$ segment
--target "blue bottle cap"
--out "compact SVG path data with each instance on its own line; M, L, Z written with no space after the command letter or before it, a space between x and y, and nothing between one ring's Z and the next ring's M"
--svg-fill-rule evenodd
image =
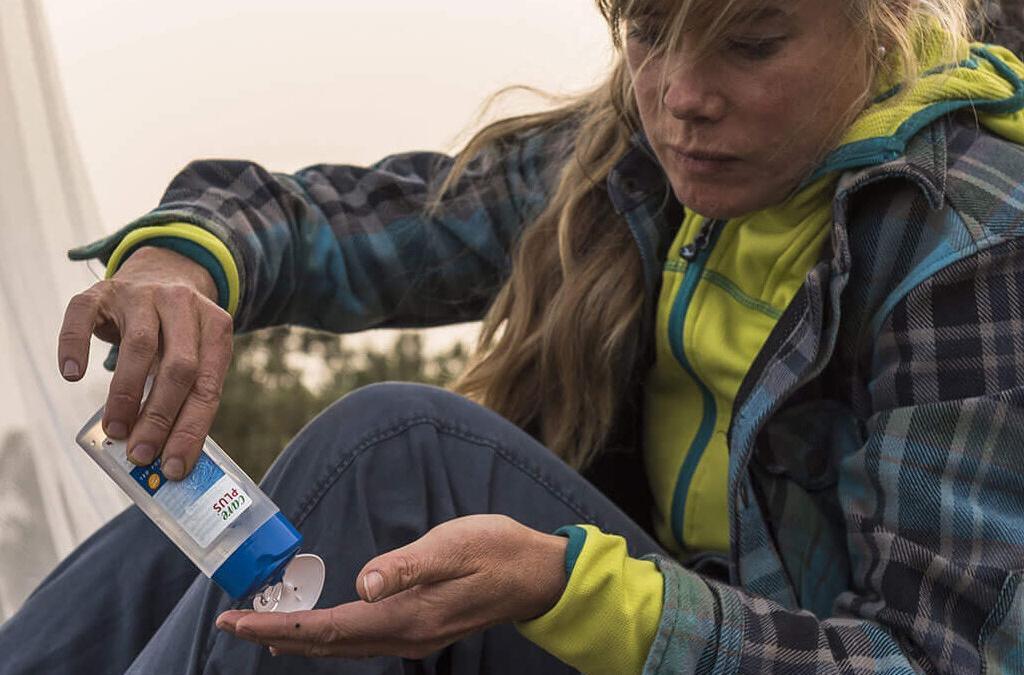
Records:
M252 533L221 565L211 578L233 598L238 600L258 591L265 586L279 581L286 565L294 556L302 542L302 536L279 511Z

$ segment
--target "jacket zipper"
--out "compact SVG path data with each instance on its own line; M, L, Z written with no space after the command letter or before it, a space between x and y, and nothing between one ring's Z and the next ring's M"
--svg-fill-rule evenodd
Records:
M683 331L687 314L707 262L726 221L722 220L706 220L691 244L682 247L679 254L687 263L683 281L672 308L668 325L669 341L673 354L683 369L688 373L700 390L703 402L703 414L699 429L685 456L677 481L673 497L671 516L672 529L678 543L682 546L686 503L689 489L698 465L710 441L717 415L715 400L709 389L696 374L685 352Z

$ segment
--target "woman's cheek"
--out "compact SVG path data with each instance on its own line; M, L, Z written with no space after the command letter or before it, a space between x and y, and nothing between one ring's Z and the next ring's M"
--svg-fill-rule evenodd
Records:
M652 77L646 73L642 73L634 79L633 86L635 99L644 125L646 126L653 123L655 116L660 108L658 99L656 78Z

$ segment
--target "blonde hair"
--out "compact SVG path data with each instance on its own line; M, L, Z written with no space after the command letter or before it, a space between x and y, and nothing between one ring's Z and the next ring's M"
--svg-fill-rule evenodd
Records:
M606 19L619 56L606 82L554 110L505 120L489 125L471 139L438 192L432 207L441 208L443 195L458 180L473 159L523 133L572 121L575 141L571 158L560 167L553 191L542 213L524 228L512 256L510 275L488 310L473 358L452 388L497 412L531 433L573 467L584 469L607 444L616 422L637 382L642 320L645 311L643 271L639 254L628 228L611 204L604 184L614 166L631 148L631 137L639 128L639 118L623 53L624 29L631 20L659 4L669 10L660 44L671 49L689 18L699 21L701 38L709 44L729 26L730 19L761 0L597 0L597 7ZM875 71L882 66L877 47L882 44L903 70L898 79L911 80L921 71L922 55L913 30L920 20L936 21L952 37L945 46L951 56L959 52L969 35L967 12L972 0L843 0L853 26L861 27L865 58Z

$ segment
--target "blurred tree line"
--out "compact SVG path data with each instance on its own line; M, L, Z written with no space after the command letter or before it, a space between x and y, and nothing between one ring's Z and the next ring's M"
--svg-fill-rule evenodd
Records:
M313 417L343 395L365 385L382 381L414 381L445 387L467 363L469 349L460 342L440 353L428 355L424 351L422 337L416 333L401 333L387 349L351 349L342 336L296 328L279 327L235 336L233 363L226 378L219 410L210 434L254 480L258 481L291 438ZM308 381L318 373L322 375L316 383Z

